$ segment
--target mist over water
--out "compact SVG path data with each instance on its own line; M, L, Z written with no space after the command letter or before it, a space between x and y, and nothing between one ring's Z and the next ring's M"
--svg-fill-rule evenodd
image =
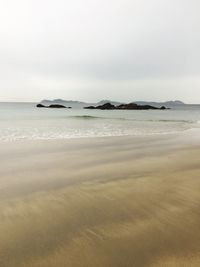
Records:
M40 109L35 107L35 103L0 103L0 141L30 140L41 139L56 139L112 136L137 135L169 134L183 131L198 127L198 121L200 121L200 106L196 105L185 106L180 109L162 110L146 110L142 111L126 110L96 110L74 109Z

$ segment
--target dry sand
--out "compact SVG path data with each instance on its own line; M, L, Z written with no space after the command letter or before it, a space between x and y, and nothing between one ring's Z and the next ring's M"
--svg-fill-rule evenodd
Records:
M178 136L156 137L133 137L86 139L59 141L38 141L1 144L0 157L1 166L0 171L0 267L157 267L200 267L200 147L197 142L184 141Z

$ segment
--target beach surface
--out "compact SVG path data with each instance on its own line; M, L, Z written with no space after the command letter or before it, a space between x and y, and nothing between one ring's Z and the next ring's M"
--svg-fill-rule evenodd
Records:
M157 135L145 137L86 138L69 140L33 141L5 142L1 144L0 157L1 166L0 171L0 267L7 267L146 267L200 267L200 143L197 136L188 135L184 136L176 135Z

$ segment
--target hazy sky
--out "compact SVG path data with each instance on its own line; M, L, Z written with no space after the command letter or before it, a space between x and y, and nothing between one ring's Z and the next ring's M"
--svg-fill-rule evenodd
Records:
M188 102L200 102L200 0L194 0L47 0L1 0L0 9L0 101L38 101L44 98L59 98L90 101L94 101L102 99L109 99L126 101L141 100L161 100L178 99Z

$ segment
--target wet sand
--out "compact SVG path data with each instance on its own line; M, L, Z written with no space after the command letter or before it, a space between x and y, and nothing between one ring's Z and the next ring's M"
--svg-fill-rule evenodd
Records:
M151 267L195 267L200 266L200 143L197 138L183 137L172 135L169 136L101 138L95 139L80 139L57 141L38 141L5 143L1 144L0 158L0 267L7 267Z

